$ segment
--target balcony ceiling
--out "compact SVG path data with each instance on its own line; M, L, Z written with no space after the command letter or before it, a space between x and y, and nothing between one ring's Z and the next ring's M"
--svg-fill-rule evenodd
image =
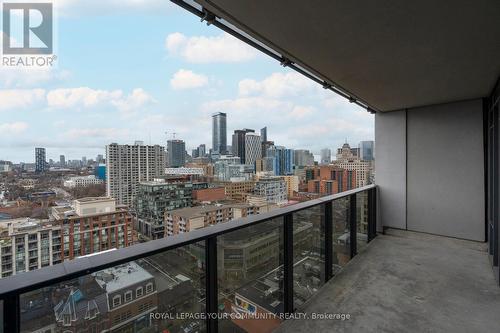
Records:
M335 84L379 111L388 111L488 96L500 74L500 0L411 1L385 0L371 1L309 0L195 0L211 11L275 50L325 79Z

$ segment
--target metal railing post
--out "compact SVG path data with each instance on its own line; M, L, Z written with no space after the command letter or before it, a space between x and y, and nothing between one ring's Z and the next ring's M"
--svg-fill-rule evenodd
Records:
M332 266L333 256L333 231L332 206L332 201L331 201L324 204L324 238L325 263L325 282L331 279L333 274Z
M349 196L349 214L350 236L350 242L351 258L353 258L357 253L357 230L356 226L357 222L356 201L356 194L353 194Z
M16 333L20 332L20 294L13 294L3 299L3 333Z
M284 263L283 267L284 273L283 279L284 285L284 313L294 313L293 292L293 217L292 212L284 216Z
M376 215L377 211L376 210L377 206L376 197L376 188L375 188L368 190L368 237L367 241L369 242L375 238L376 234L376 221L377 217Z
M206 304L206 314L216 314L218 311L218 292L217 269L217 237L211 237L206 239L205 244L205 260ZM218 330L218 321L216 317L215 318L208 315L206 319L206 327L208 333L216 333Z

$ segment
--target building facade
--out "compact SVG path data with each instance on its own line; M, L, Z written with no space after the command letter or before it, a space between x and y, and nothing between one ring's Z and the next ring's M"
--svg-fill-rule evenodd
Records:
M212 152L216 154L227 154L227 117L226 113L219 112L212 115Z
M71 177L63 183L64 187L72 188L79 187L84 187L93 185L97 185L104 184L104 180L98 178L94 175L90 175L86 176L83 176Z
M186 151L185 146L185 142L182 140L168 140L167 142L168 162L168 166L174 168L179 167L183 167L185 164Z
M151 181L164 175L165 167L165 154L164 147L157 145L145 145L141 144L129 145L119 145L114 143L106 146L106 191L107 195L116 199L118 203L129 205L133 204L137 191L137 187L140 182L147 181Z
M232 138L232 153L234 156L238 156L240 159L240 163L245 165L246 161L245 148L245 137L246 133L252 133L256 132L252 129L244 129L240 130L235 130L233 135Z
M255 183L254 194L265 198L267 203L282 204L286 203L288 199L286 182L282 179L278 177L262 177Z
M359 151L360 150L356 149L355 154L349 145L350 144L345 143L342 147L338 149L336 160L332 162L333 165L341 168L347 170L356 172L356 187L360 187L371 184L373 180L374 166L374 161L369 161L361 160L359 156Z
M40 173L45 171L49 168L48 167L46 159L46 152L45 148L35 148L35 172Z
M375 157L374 150L374 141L361 141L358 146L360 159L366 161L373 161Z
M177 182L153 181L151 182L141 182L138 186L138 192L136 198L135 206L137 217L137 229L141 234L147 238L152 239L162 238L164 235L164 215L166 211L173 210L185 207L190 207L192 204L192 199L193 183L189 182Z
M330 164L332 159L331 156L331 150L328 148L323 148L325 149L321 149L320 154L320 164Z
M262 157L262 146L260 136L254 133L249 132L245 134L245 164L254 166L256 161Z
M316 193L322 195L326 195L335 194L356 188L357 186L356 172L352 170L346 170L334 165L321 165L323 166L318 166L306 168L306 176L307 192L312 193Z
M259 213L259 207L247 204L222 205L218 204L216 205L209 205L186 208L170 211L165 213L166 229L166 235L170 236L191 231L220 223L225 223L235 218L239 218Z
M106 197L98 198L83 198L74 201L72 206L62 206L52 207L49 219L45 220L23 218L0 221L0 275L4 277L49 266L81 256L115 248L130 246L135 242L135 236L133 230L132 216L126 206L115 206L115 200Z

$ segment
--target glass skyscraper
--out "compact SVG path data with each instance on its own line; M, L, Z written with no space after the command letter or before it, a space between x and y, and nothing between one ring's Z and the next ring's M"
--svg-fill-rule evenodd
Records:
M220 154L227 154L227 136L226 117L226 113L219 112L212 115L212 149L213 153Z
M361 141L359 144L359 150L360 158L361 160L370 161L374 160L374 141Z
M169 167L180 167L184 166L185 162L185 142L182 140L168 140L167 143L168 159L168 163Z

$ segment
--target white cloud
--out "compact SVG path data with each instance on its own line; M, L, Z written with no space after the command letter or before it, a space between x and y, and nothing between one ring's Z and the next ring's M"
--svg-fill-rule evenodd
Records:
M78 88L65 88L52 90L47 95L47 102L49 107L63 108L86 107L92 107L103 103L122 98L123 93L119 90L110 91L102 90L96 90L86 87L80 87Z
M179 56L185 61L193 63L242 62L254 59L258 53L256 50L232 36L226 33L216 36L206 37L208 36L199 36L187 37L181 33L178 32L168 35L165 42L165 46L171 56Z
M286 73L273 73L262 81L258 81L251 79L245 79L239 82L238 88L240 96L261 95L273 97L295 96L301 94L309 93L322 88L314 82L295 72L288 72Z
M289 102L257 96L255 97L242 97L231 99L218 100L207 102L202 104L201 109L204 113L209 113L217 111L230 112L246 112L253 116L255 112L264 111L290 109L292 104Z
M112 128L73 128L63 133L63 137L73 140L78 140L101 139L105 139L114 140L126 138L129 136L130 132L128 129Z
M86 87L81 87L77 88L66 88L51 90L47 95L47 103L49 107L60 108L87 108L99 106L111 105L115 107L120 111L124 113L130 113L148 105L155 102L154 98L141 88L134 89L131 94L125 95L122 90L97 90Z
M208 85L208 78L204 75L195 73L189 70L181 69L175 73L170 81L171 87L176 90L188 89L199 88Z
M291 117L292 117L300 119L311 116L314 111L316 110L312 107L308 106L300 106L296 105L298 106L294 106L292 110L288 115Z
M293 72L274 73L261 80L249 79L241 80L238 85L238 95L232 99L213 100L202 104L201 109L202 113L207 114L211 112L221 111L228 113L228 133L233 129L246 127L256 129L268 126L268 137L279 145L283 145L293 148L301 148L310 149L317 152L324 147L335 148L342 145L346 137L353 145L360 141L373 138L373 115L368 114L365 110L339 97L297 73Z
M13 109L24 108L31 106L37 103L42 102L45 95L45 89L7 89L5 90L0 90L0 111L5 110Z
M0 134L4 135L8 135L19 134L25 131L29 126L27 123L23 122L14 122L10 123L0 123Z
M163 14L169 12L174 6L170 1L160 0L108 0L104 1L98 0L57 0L55 3L55 8L60 15L73 17L86 15L133 14L139 13L158 14Z
M142 88L137 88L132 91L132 93L125 97L121 99L113 100L111 103L118 108L121 112L125 113L129 113L137 110L145 106L156 102L157 101Z
M4 67L0 69L0 86L7 88L23 88L38 87L42 84L54 82L64 81L71 75L69 71L65 70L58 70L51 68L42 68Z

